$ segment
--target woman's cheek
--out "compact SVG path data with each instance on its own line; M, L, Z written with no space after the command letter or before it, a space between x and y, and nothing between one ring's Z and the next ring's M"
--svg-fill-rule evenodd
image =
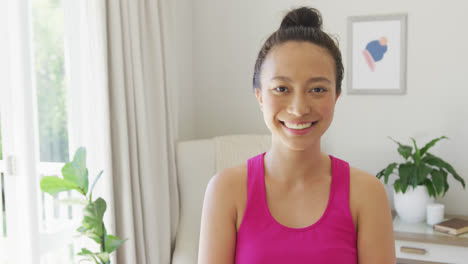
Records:
M327 104L321 104L323 105L319 105L318 109L315 109L324 116L327 116L331 114L333 114L329 112L333 112L333 107L331 107Z
M268 111L268 114L273 115L277 113L281 108L281 101L277 99L276 99L272 96L265 96L264 99L263 103L264 105L264 110Z

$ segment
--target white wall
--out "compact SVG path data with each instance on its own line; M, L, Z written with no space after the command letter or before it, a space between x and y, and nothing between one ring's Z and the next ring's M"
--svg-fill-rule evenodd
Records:
M176 94L178 95L176 114L178 117L177 123L178 127L178 135L176 135L176 140L186 140L195 138L194 123L194 104L193 95L195 92L193 82L193 66L192 62L193 54L193 23L193 0L177 0L172 3L174 3L173 19L174 27L175 49L177 52L176 56L177 60L176 64L178 76L177 84L179 88Z
M465 79L468 74L468 56L466 27L468 23L468 3L461 1L409 1L403 0L385 1L363 0L348 1L342 0L295 1L241 0L233 1L223 0L196 0L193 5L193 48L192 53L193 95L193 132L190 136L204 138L220 135L240 133L268 133L252 91L251 82L255 60L262 43L278 26L286 9L304 4L318 8L323 14L325 30L339 36L344 62L346 66L347 16L408 13L407 94L402 96L347 95L346 78L343 83L343 93L337 104L334 122L323 138L323 145L327 152L348 161L354 166L368 171L374 174L391 162L400 160L395 144L386 137L389 136L408 144L410 135L423 145L434 137L445 135L451 139L441 142L431 151L449 161L463 178L468 182L468 132L468 84ZM463 190L457 182L450 181L450 191L442 201L450 213L468 214L468 190Z

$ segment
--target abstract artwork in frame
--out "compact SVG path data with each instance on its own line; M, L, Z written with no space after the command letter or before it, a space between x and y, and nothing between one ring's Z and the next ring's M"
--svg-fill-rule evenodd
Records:
M406 56L407 14L398 14L396 15L366 16L354 16L348 18L348 49L347 86L348 94L406 94Z

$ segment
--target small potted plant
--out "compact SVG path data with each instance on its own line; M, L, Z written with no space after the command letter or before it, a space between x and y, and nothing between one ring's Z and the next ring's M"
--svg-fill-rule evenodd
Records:
M40 186L43 192L48 193L52 196L60 192L66 191L75 190L83 196L85 203L83 211L83 216L82 225L76 231L88 237L96 242L99 246L101 252L93 252L87 248L82 248L78 255L95 264L110 264L110 254L118 248L127 239L121 240L115 236L107 233L103 218L107 206L105 200L100 197L93 201L92 190L103 172L101 170L88 192L88 170L86 167L86 149L81 147L76 152L72 161L64 165L61 171L64 179L54 176L46 176L41 179Z
M404 158L404 162L399 163L395 162L390 164L376 175L380 180L383 176L386 185L391 174L398 176L394 183L393 188L395 209L401 219L407 222L422 222L425 218L425 209L427 204L432 202L436 197L444 197L449 188L448 179L448 174L454 177L465 189L465 183L463 178L459 176L455 170L450 164L427 151L436 144L440 140L449 138L443 136L432 140L419 150L415 140L411 138L414 148L408 145L404 145L391 138L394 142L398 144L398 152Z

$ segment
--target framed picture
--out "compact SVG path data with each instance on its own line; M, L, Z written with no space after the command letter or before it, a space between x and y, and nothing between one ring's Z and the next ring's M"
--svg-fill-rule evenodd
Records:
M407 25L407 14L399 14L397 15L367 16L348 17L348 49L347 88L349 94L406 94L406 47Z

